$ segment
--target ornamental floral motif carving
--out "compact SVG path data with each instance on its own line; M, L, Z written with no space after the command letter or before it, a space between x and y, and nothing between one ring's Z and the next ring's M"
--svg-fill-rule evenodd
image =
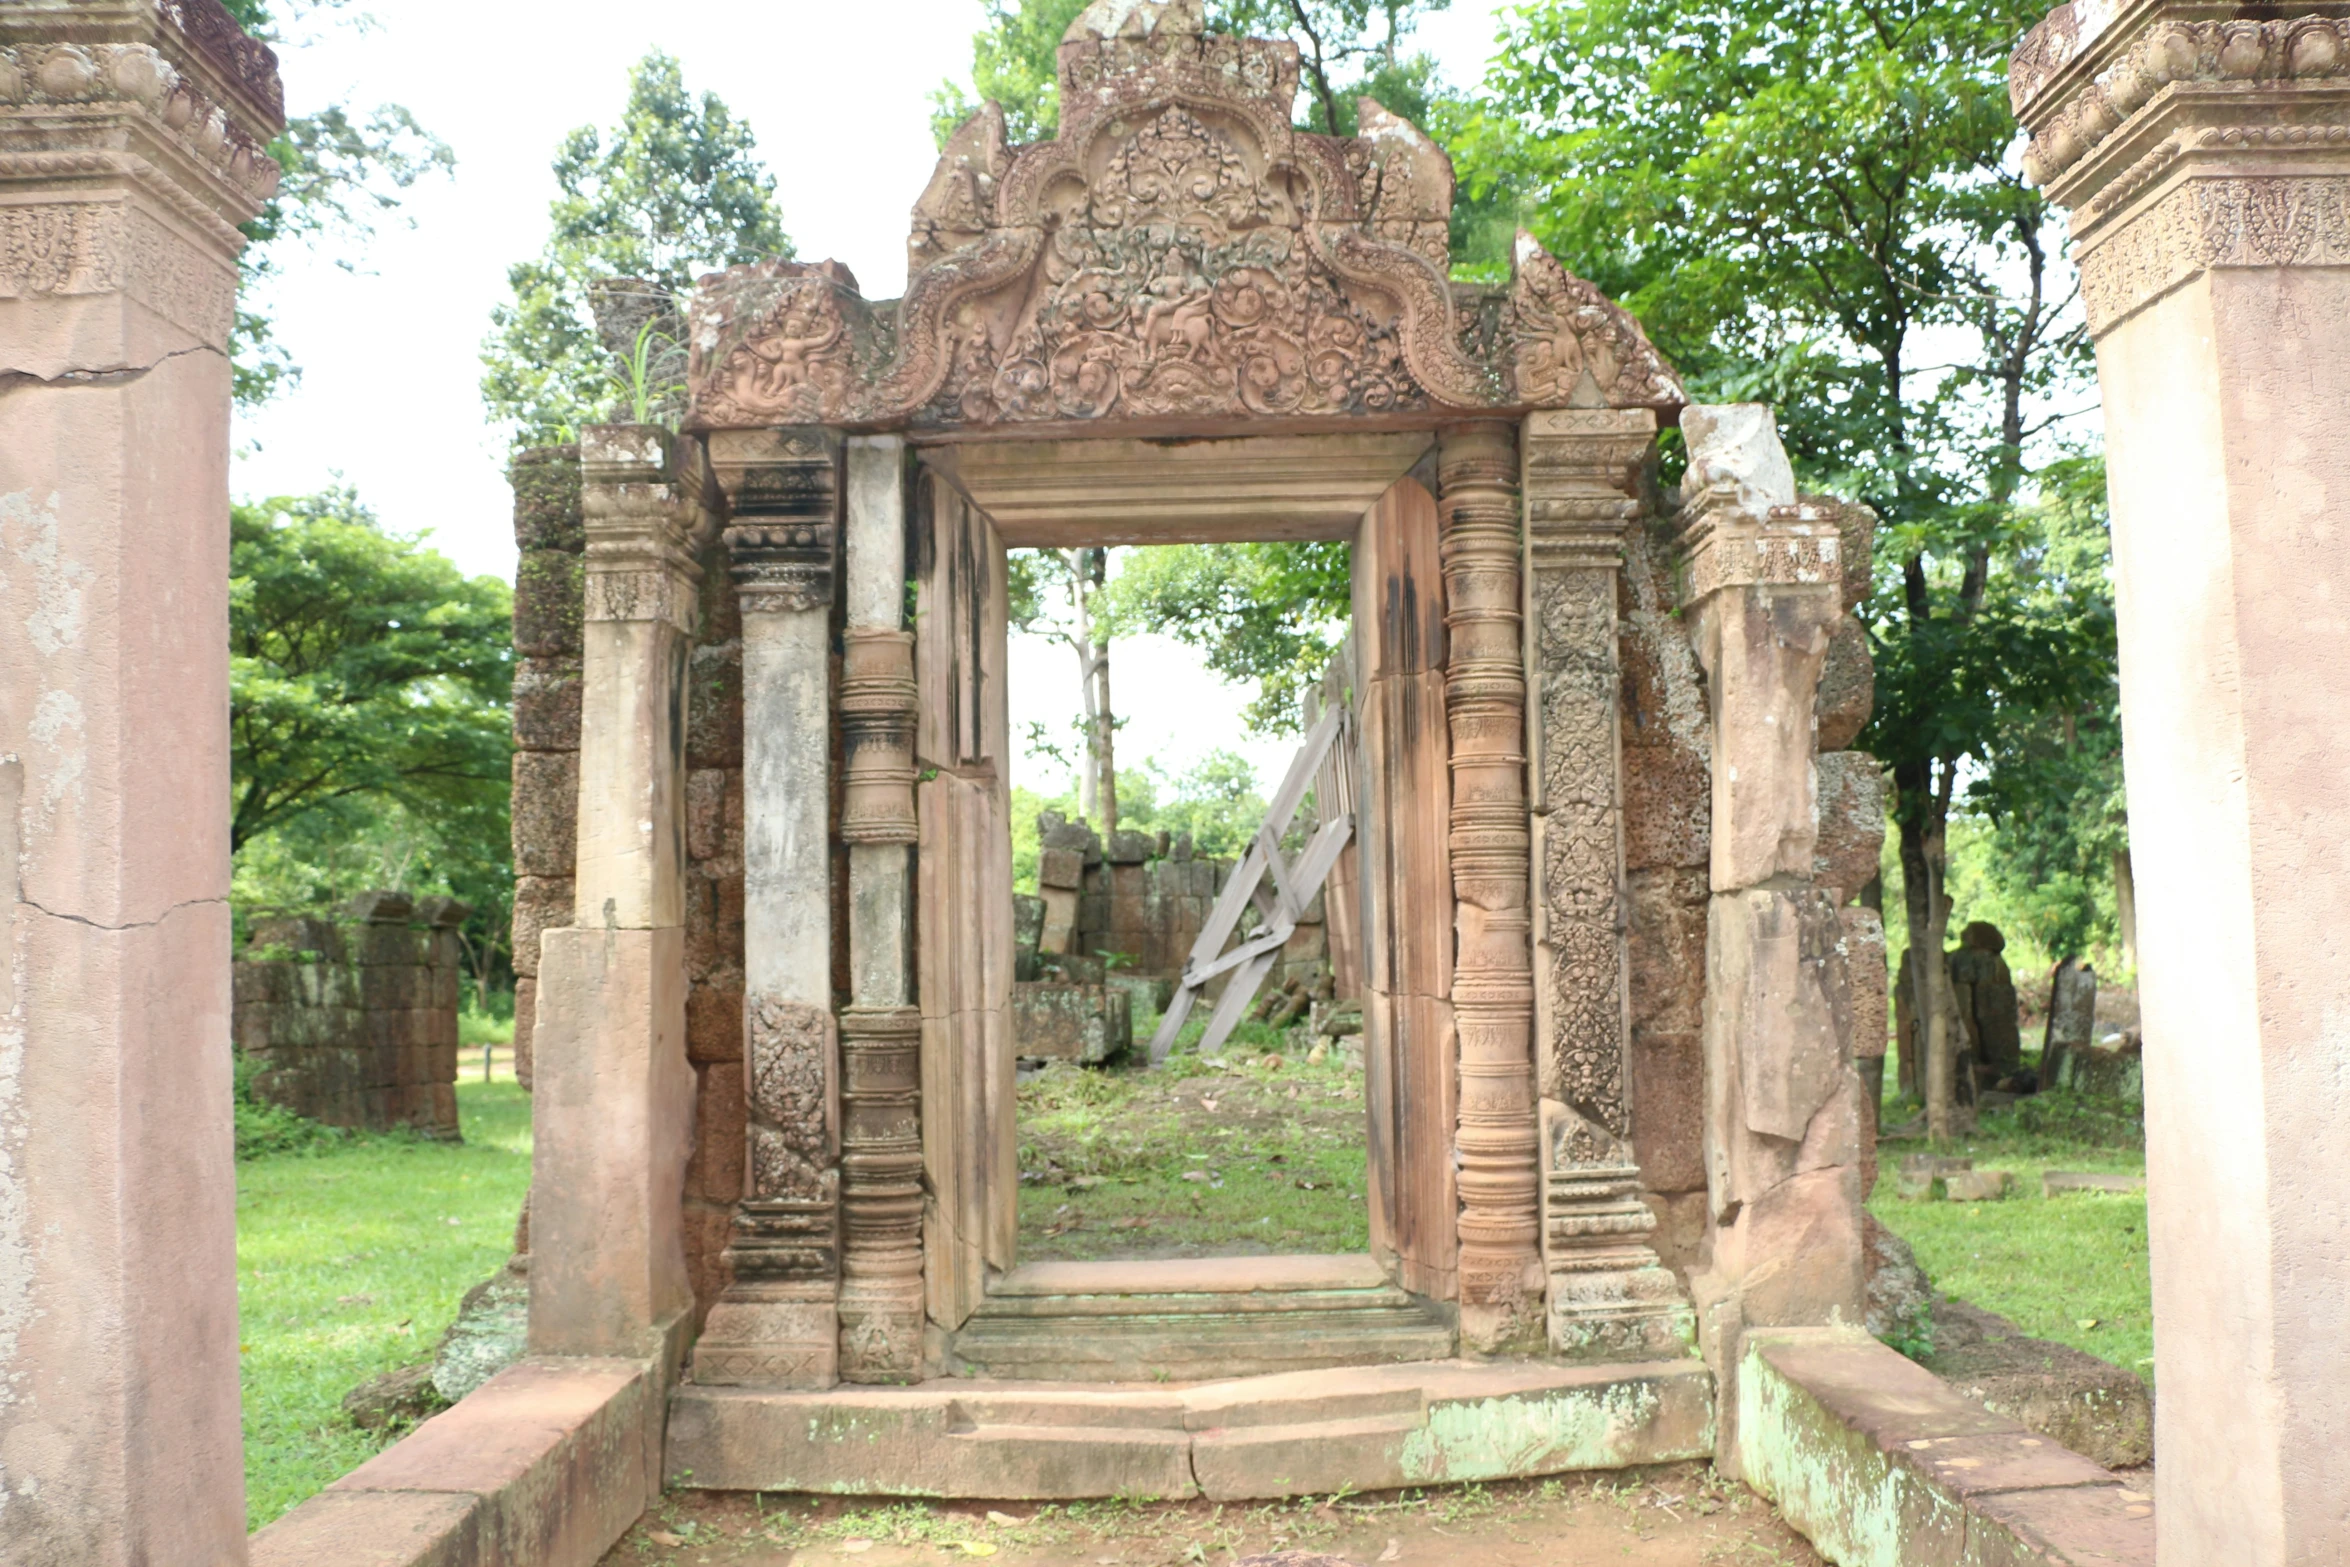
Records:
M750 1099L751 1197L819 1202L832 1196L837 1175L833 1168L829 1070L833 1054L834 1020L828 1009L769 996L747 999L746 1026Z
M983 108L954 133L913 213L907 294L894 310L868 306L843 268L767 262L707 278L693 308L690 426L708 431L788 424L960 426L1368 418L1436 410L1502 410L1629 398L1642 406L1677 407L1682 390L1631 320L1524 238L1517 290L1482 301L1449 282L1450 161L1420 131L1374 105L1363 106L1360 138L1301 134L1288 121L1299 68L1293 45L1204 35L1181 6L1155 8L1150 31L1105 38L1074 30L1060 53L1062 123L1056 140L1009 148L999 110Z
M2124 316L2202 270L2213 267L2317 266L2350 264L2350 178L2319 176L2239 176L2191 179L2130 218L2106 239L2081 252L2080 263L2085 310L2091 331L2100 334Z

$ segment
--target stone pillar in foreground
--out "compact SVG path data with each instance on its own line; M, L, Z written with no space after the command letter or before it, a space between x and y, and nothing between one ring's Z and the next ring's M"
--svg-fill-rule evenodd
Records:
M841 1015L844 1114L842 1136L843 1275L840 1299L840 1373L849 1382L909 1382L921 1374L924 1313L922 1224L924 1199L919 1093L920 1011L914 1004L912 935L913 849L918 837L914 789L915 682L913 636L906 628L906 452L902 436L854 436L847 441L846 619L841 707L846 776L841 835L849 845L850 1003Z
M210 2L0 5L0 921L0 1560L97 1567L245 1561L231 1119L227 590L231 325L243 222L274 189L279 170L264 151L284 120L275 59Z
M1551 410L1530 415L1523 436L1528 624L1526 641L1532 794L1536 1067L1541 1096L1542 1209L1548 1343L1557 1354L1602 1360L1684 1355L1696 1336L1690 1307L1649 1241L1657 1220L1645 1200L1632 1140L1617 602L1625 533L1647 513L1640 492L1657 425L1653 411Z
M1538 1223L1538 1127L1533 1060L1525 731L1525 666L1521 642L1521 556L1516 431L1508 424L1489 422L1446 429L1439 441L1440 545L1447 600L1446 710L1451 741L1449 850L1455 894L1456 948L1452 998L1458 1040L1459 1300L1461 1345L1480 1353L1529 1348L1542 1343L1545 1284Z
M1681 547L1688 561L1686 615L1706 680L1712 735L1712 820L1705 1015L1705 1155L1709 1190L1705 1264L1693 1276L1702 1348L1722 1387L1718 1454L1734 1464L1737 1346L1747 1328L1861 1323L1863 1290L1858 1134L1861 1098L1850 1055L1848 991L1836 899L1812 886L1818 834L1814 715L1818 683L1832 632L1843 613L1839 515L1832 509L1797 504L1792 473L1765 406L1688 407L1681 418L1690 453Z
M2032 137L2025 167L2068 209L2103 395L2113 526L2132 866L2136 877L2156 1344L2159 1558L2170 1567L2221 1561L2257 1567L2350 1560L2350 974L2343 938L2350 890L2350 439L2350 5L2317 0L2263 10L2282 20L2204 20L2223 8L2171 3L2060 7L2016 51L2013 102Z
M839 1381L840 1176L838 1046L834 1011L830 809L831 627L840 490L838 439L823 430L722 432L712 439L711 460L732 504L726 539L740 608L743 647L745 1068L748 1121L744 1196L727 1253L733 1281L712 1308L694 1356L694 1381L704 1384L824 1389Z
M685 658L701 576L691 546L695 496L672 472L669 435L654 426L589 426L581 435L586 551L574 923L542 933L533 1059L532 1281L529 1340L533 1354L643 1356L663 1353L693 1304L683 1250L682 1207L695 1082L686 1054L683 900Z

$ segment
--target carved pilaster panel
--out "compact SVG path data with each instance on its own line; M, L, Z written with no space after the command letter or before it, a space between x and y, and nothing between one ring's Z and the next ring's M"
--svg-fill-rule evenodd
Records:
M730 519L724 533L741 610L745 615L829 610L835 592L841 495L838 439L822 429L776 431L730 432L711 440L711 461L729 502Z
M693 508L688 490L673 480L668 433L652 426L590 426L581 433L582 509L587 537L585 618L589 621L661 623L681 633L691 633L702 573L692 546Z
M841 1017L844 1064L843 1186L843 1282L840 1300L840 1366L844 1381L892 1382L916 1379L921 1369L923 1325L922 1228L924 1202L919 1088L920 1012L915 1007L849 1008Z
M2350 125L2314 129L2332 132L2331 145L2344 169L2338 174L2199 176L2178 181L2152 202L2105 225L2077 251L2084 305L2091 332L2100 335L2132 312L2202 272L2216 268L2350 266Z
M1452 995L1459 1046L1459 1274L1463 1341L1487 1351L1522 1344L1536 1332L1541 1297L1536 1112L1531 1044L1533 999L1530 947L1518 474L1515 433L1508 425L1480 424L1446 432L1440 444L1440 545L1447 595L1446 707L1452 747L1449 847L1454 882L1457 946Z

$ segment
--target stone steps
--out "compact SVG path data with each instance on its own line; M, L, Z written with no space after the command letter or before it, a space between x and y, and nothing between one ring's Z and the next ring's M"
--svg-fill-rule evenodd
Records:
M937 1380L905 1388L844 1387L813 1394L684 1385L672 1395L667 1452L670 1483L698 1488L1064 1501L1113 1496L1246 1500L1386 1489L1626 1467L1711 1456L1715 1396L1711 1375L1696 1360L1614 1366L1440 1361L1291 1372L1190 1385Z
M1322 1368L1436 1360L1454 1353L1454 1333L1442 1317L1391 1283L1370 1258L1307 1256L1030 1264L996 1279L987 1299L952 1339L947 1363L954 1374L971 1377L1187 1382Z

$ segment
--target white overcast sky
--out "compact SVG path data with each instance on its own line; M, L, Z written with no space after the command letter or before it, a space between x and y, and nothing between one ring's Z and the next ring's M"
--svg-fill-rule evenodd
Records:
M980 0L689 0L654 6L593 0L372 0L372 27L331 26L280 50L290 110L402 103L456 152L456 175L419 184L405 205L414 226L387 224L356 275L320 258L293 256L265 302L303 379L297 390L240 423L232 485L241 497L308 492L342 478L397 531L424 531L466 571L511 577L514 561L503 440L486 425L477 393L478 349L510 264L541 250L553 187L548 161L569 129L617 119L630 66L655 46L679 57L689 89L717 91L751 126L777 182L782 219L802 258L845 261L870 299L900 293L908 212L934 165L929 96L942 79L966 75ZM1215 746L1238 743L1237 700L1178 649L1141 640L1116 659L1117 706L1130 714L1121 758L1184 765ZM1490 54L1500 0L1457 0L1418 34L1453 84L1475 84ZM1075 704L1074 660L1062 649L1024 645L1014 653L1015 732L1032 717L1059 723ZM1272 787L1287 748L1240 744Z

